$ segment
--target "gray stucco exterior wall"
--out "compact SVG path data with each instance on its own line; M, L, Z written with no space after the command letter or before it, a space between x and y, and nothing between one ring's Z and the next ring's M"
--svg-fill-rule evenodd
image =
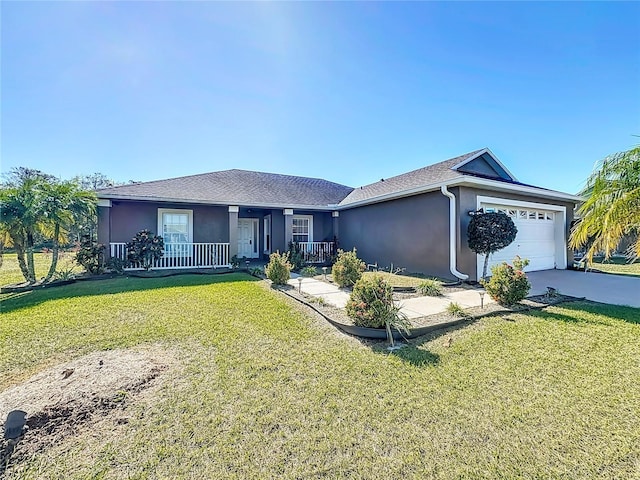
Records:
M111 207L97 207L97 237L98 243L105 245L109 244L110 227L111 217L110 219ZM109 248L105 249L108 253Z
M180 204L166 204L150 202L135 202L113 201L110 213L111 221L111 226L108 240L100 240L104 243L115 242L128 242L139 230L148 229L157 234L158 224L158 208L166 208L185 209L193 211L193 242L200 242L224 243L229 241L229 220L228 207Z
M193 242L230 243L230 254L237 253L237 228L230 232L230 225L237 225L237 218L258 218L258 229L259 256L264 252L264 217L271 214L271 251L285 252L288 248L285 219L289 221L289 229L291 229L292 216L285 216L282 209L240 209L239 213L229 212L229 207L187 204L168 204L156 202L113 201L111 208L99 207L98 212L99 225L98 232L99 241L107 245L111 242L128 242L138 232L143 229L148 229L157 234L158 228L158 208L192 210L193 214ZM294 214L313 215L313 241L333 241L333 224L330 212L320 212L295 210Z
M284 216L282 210L271 210L271 226L272 242L271 251L272 253L278 251L282 252L286 251L285 236L285 229Z
M340 230L339 247L346 250L357 248L359 257L367 263L377 263L381 267L388 267L392 263L397 267L406 268L407 272L422 273L447 278L452 278L449 268L449 199L438 191L390 201L340 211Z

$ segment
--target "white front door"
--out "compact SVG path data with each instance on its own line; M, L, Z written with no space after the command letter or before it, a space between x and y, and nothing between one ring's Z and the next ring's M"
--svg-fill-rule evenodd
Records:
M238 257L258 258L258 219L238 219Z

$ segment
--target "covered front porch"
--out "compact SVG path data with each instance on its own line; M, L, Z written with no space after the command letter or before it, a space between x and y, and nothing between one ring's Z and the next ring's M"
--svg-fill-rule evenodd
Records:
M127 270L141 269L140 265L128 264L126 244L139 230L146 229L156 232L163 237L165 242L164 255L153 264L154 269L231 268L234 264L244 266L245 260L267 260L270 253L287 251L293 244L307 264L327 264L335 256L338 232L339 212L313 210L261 208L237 206L226 206L147 204L142 207L139 203L105 202L99 207L99 242L108 245L108 254L125 262ZM113 230L110 225L118 225Z
M230 255L230 243L165 243L164 255L153 264L152 269L181 269L204 268L232 268L234 259ZM293 244L303 256L304 262L310 264L327 264L335 254L335 242L305 242ZM109 254L111 258L117 258L127 263L127 251L125 242L110 242ZM237 256L237 261L242 267L244 262L257 257ZM142 266L135 264L127 264L124 270L141 270Z

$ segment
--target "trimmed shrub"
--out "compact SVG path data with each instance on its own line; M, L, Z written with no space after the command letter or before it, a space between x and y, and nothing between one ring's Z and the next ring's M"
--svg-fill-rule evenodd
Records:
M430 296L442 296L442 283L434 279L426 279L419 284L416 288L417 291L423 295Z
M514 305L522 300L528 295L531 286L526 275L523 270L530 262L526 259L521 259L517 256L513 261L513 266L504 262L491 268L492 275L488 281L482 282L485 289L490 296L501 305L508 306Z
M390 284L387 283L382 276L374 275L374 276L362 278L354 285L353 290L346 305L346 313L353 321L356 326L376 328L383 328L385 325L385 320L390 314L395 306L393 302L393 290Z
M355 285L357 281L361 279L362 273L366 268L365 263L357 257L356 249L355 248L351 251L338 250L338 256L332 268L332 278L339 287L350 287Z
M292 266L289 261L289 257L288 253L279 254L279 252L275 252L270 255L270 261L265 268L266 275L275 285L285 285L289 279Z
M316 276L317 272L316 267L310 266L305 266L307 267L303 267L300 271L300 274L304 277L311 277Z
M393 347L394 342L392 329L408 334L410 333L410 323L406 315L401 312L401 307L395 304L393 300L393 289L380 275L358 279L346 307L347 313L356 326L374 328L385 328L388 340Z
M299 243L295 243L290 241L288 245L289 262L291 265L293 270L301 270L305 265L304 256Z
M119 275L123 274L127 265L127 261L115 257L111 257L107 262L106 267L111 271Z
M145 229L138 232L131 242L128 242L126 246L127 254L127 260L134 265L138 265L144 269L149 270L155 261L164 255L164 241L162 237L155 235L150 231Z
M92 241L88 235L82 236L80 247L75 257L76 263L84 267L86 271L92 274L98 274L102 273L105 267L105 245Z

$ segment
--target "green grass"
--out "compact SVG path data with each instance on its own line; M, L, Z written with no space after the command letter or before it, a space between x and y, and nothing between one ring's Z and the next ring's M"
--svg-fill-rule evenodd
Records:
M640 276L640 259L638 259L634 262L630 263L625 257L613 257L606 261L601 257L599 258L594 258L592 268L604 271L610 273Z
M383 277L390 285L398 287L417 287L424 281L426 277L422 276L418 276L397 274L392 274L388 272L371 272L367 271L362 273L364 277L368 276L379 275Z
M5 253L3 257L3 262L0 268L0 286L11 284L21 283L25 281L17 262L17 257L15 253ZM51 254L35 253L34 260L36 274L36 278L43 278L47 273L51 264ZM80 273L83 269L74 262L75 253L61 252L59 258L57 268L58 271L72 267L74 271Z
M126 428L108 428L95 435L68 436L52 449L35 455L20 478L422 478L631 478L640 476L640 330L638 309L579 303L511 316L512 322L493 316L444 336L418 339L395 354L339 334L247 275L235 274L220 276L188 276L141 279L119 278L1 297L0 334L0 389L15 384L49 365L98 350L158 343L178 351L185 367L147 403L138 406Z

